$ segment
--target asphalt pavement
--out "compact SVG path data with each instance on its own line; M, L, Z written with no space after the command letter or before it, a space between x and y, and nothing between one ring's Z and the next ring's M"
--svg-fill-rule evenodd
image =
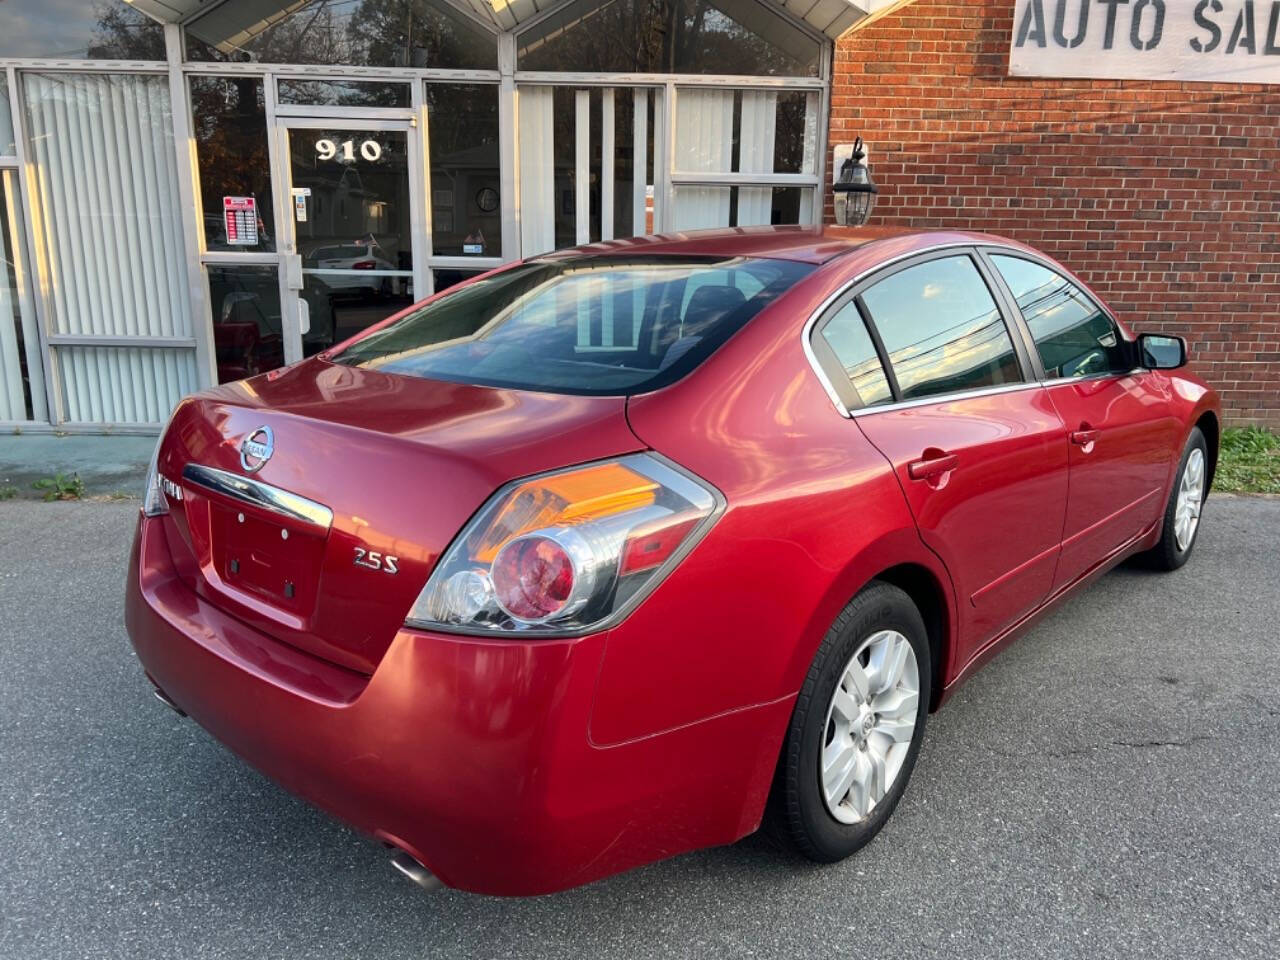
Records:
M137 502L0 504L0 958L404 958L936 957L1276 957L1280 942L1280 500L1213 497L1194 559L1175 575L1122 567L1070 601L983 670L930 723L924 749L903 803L882 835L849 862L822 868L791 858L756 836L730 847L688 854L567 893L528 900L500 900L447 891L424 895L392 870L382 848L287 794L153 699L122 627L122 583Z

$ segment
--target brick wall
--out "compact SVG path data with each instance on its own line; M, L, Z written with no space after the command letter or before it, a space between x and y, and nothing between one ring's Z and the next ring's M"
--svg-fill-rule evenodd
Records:
M870 146L869 160L881 192L871 222L916 227L986 230L1024 241L1060 259L1099 291L1128 323L1140 330L1167 330L1188 336L1196 369L1222 391L1228 421L1280 424L1280 87L1133 81L1029 80L1007 77L1013 0L919 0L836 43L830 142L850 142L860 134Z

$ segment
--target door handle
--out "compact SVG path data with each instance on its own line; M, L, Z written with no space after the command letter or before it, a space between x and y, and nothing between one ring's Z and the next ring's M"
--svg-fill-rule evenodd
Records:
M949 454L938 451L936 455L923 458L909 463L907 468L909 477L914 480L927 480L949 472L955 469L958 463L958 457L953 454Z
M1082 448L1082 452L1088 454L1092 451L1099 432L1095 429L1082 429L1070 433L1070 441Z

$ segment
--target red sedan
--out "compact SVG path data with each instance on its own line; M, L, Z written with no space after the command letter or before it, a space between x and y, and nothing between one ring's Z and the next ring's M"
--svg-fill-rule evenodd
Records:
M733 842L768 822L813 860L838 861L881 829L906 788L929 715L982 663L1064 597L1133 553L1173 570L1191 555L1215 465L1220 418L1217 394L1185 368L1186 347L1177 337L1131 334L1078 278L1034 250L990 235L766 227L604 244L520 262L454 288L298 365L205 392L181 403L159 443L128 571L127 629L159 696L283 785L395 848L395 865L419 881L508 896L556 891L689 849Z

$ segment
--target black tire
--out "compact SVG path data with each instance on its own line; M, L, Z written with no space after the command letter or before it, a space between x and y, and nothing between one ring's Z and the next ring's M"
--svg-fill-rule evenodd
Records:
M1208 448L1202 432L1198 427L1193 427L1187 441L1174 477L1162 523L1161 539L1156 546L1141 556L1149 568L1165 571L1176 571L1188 561L1198 538L1200 523L1196 524L1190 540L1184 549L1179 547L1175 529L1178 495L1187 466L1193 452L1198 449L1203 459L1205 474L1204 493L1201 500L1202 507L1208 493Z
M932 667L928 638L921 614L906 592L886 582L873 581L846 606L823 639L799 695L784 744L769 806L769 833L804 856L827 864L847 857L869 842L884 826L904 792L923 739L931 691ZM916 658L920 686L914 729L907 755L893 783L865 818L855 823L842 823L828 810L820 780L819 758L827 736L828 712L835 689L853 655L872 634L891 628L906 637Z

